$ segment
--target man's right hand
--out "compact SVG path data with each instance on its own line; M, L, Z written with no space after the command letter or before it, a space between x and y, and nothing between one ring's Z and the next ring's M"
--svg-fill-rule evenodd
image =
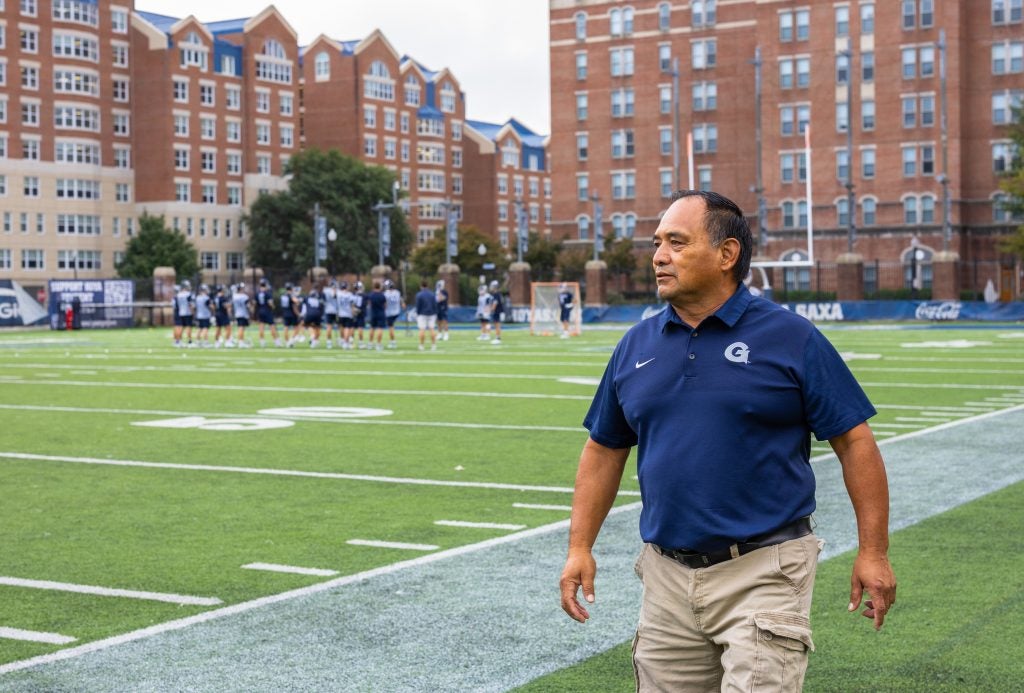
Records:
M589 603L594 603L595 598L594 589L594 580L596 572L596 563L590 551L585 549L572 549L569 553L560 581L561 599L561 607L571 618L583 624L589 617L589 612L577 601L577 591L582 587L584 599Z

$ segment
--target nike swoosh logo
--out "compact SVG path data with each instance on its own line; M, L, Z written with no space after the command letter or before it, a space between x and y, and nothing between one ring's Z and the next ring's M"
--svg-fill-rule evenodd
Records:
M645 366L653 361L656 357L643 362L637 361L635 364L635 369L639 369Z

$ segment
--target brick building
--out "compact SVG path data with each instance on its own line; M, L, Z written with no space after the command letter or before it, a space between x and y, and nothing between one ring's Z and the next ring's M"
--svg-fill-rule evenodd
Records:
M1011 107L1024 94L1024 40L1020 0L882 2L875 0L821 3L775 0L601 2L597 0L550 0L552 134L550 150L555 195L552 228L556 237L590 241L596 194L617 234L650 237L674 187L692 187L720 190L740 203L763 240L761 255L771 260L806 260L808 216L813 220L815 258L830 263L852 246L865 260L866 288L899 283L908 273L898 270L893 280L878 276L879 261L907 265L913 247L922 250L926 285L930 279L930 257L946 247L960 255L963 285L972 283L971 263L1009 264L997 251L997 239L1016 225L999 206L998 173L1009 165L1011 154L1006 132ZM811 282L811 269L786 269L784 282L800 289ZM943 180L950 196L949 236L944 235ZM848 198L853 185L855 236L850 235ZM940 72L942 31L945 37L945 100ZM806 162L804 128L810 123L811 162ZM805 179L811 171L813 205L808 211ZM755 95L758 49L761 78L760 109ZM852 121L852 161L848 154L847 121ZM674 72L678 75L678 116L674 101ZM944 102L948 136L944 141L941 127Z
M546 155L546 137L537 134L515 119L511 119L501 125L473 120L468 121L466 131L468 141L466 163L466 222L496 237L501 247L515 249L518 209L526 214L528 229L550 237L552 190Z
M133 0L0 0L0 274L35 290L49 279L111 277L142 212L162 216L197 247L205 277L236 277L246 266L246 235L241 216L261 193L285 188L283 173L289 158L303 147L333 148L393 170L401 184L409 224L422 244L444 226L448 208L463 220L468 200L479 210L472 222L497 240L505 228L498 216L497 168L502 168L512 190L524 174L530 214L543 215L540 190L551 191L536 174L544 171L543 138L511 120L510 136L523 156L515 165L499 163L493 144L477 132L467 136L465 95L450 69L432 70L410 57L400 55L378 30L361 41L335 41L322 35L304 48L286 18L273 5L254 17L211 23L136 10ZM484 160L493 172L487 183L467 178L469 156L477 167Z

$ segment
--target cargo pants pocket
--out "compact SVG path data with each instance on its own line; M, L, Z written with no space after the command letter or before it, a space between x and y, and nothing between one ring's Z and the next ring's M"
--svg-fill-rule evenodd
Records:
M804 615L786 612L764 611L754 613L750 618L756 637L753 679L754 691L799 691L802 687L809 652L814 650L809 619Z

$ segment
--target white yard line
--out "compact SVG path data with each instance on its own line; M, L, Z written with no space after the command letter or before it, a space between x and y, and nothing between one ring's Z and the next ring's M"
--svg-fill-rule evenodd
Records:
M527 525L517 524L496 523L486 522L458 521L459 520L436 520L433 524L441 526L464 528L489 529L494 529L514 531L525 529Z
M268 563L256 562L240 566L244 569L258 570L283 573L327 577L337 575L338 571L334 570L303 567Z
M507 393L433 390L399 390L359 388L327 388L235 385L229 384L183 383L151 383L118 381L112 382L92 381L52 380L41 381L28 379L5 381L11 384L20 384L36 386L47 385L68 387L125 388L165 390L194 390L218 392L228 391L339 394L384 395L389 397L400 396L453 397L513 399L533 399L583 401L590 402L593 395L567 395L543 393ZM999 389L996 385L989 389Z
M44 455L6 451L0 451L0 458L50 462L60 462L187 471L230 473L329 479L412 485L522 491L572 494L574 489L569 487L537 486L514 484L409 478L280 469L170 463L49 455ZM620 496L640 496L638 491L620 490Z
M88 653L147 638L277 603L331 590L340 586L361 582L410 568L480 551L498 545L514 543L533 537L568 529L568 519L520 532L450 549L411 559L297 589L227 606L180 619L163 623L44 655L0 665L0 675L48 663L75 658ZM640 502L614 507L610 512L610 516L638 510ZM383 542L361 544L377 546ZM359 542L362 540L351 540L347 543Z
M0 639L8 639L57 645L65 645L77 641L77 638L69 636L54 633L34 631L5 627L0 627Z
M357 539L346 540L346 544L358 546L377 548L422 551L435 551L441 547L435 545L377 540Z
M183 605L208 606L215 606L223 603L220 599L209 597L199 597L169 593L163 593L120 589L51 581L26 579L6 576L0 576L0 585L36 589L77 593L109 597L127 598L162 602Z
M406 421L387 418L354 418L299 416L258 413L196 412L89 407L76 407L45 405L26 405L0 404L0 410L19 410L76 413L117 414L182 417L187 416L201 416L213 419L232 418L250 418L256 416L263 418L275 418L323 423L363 424L408 427L450 428L525 431L565 432L583 435L585 430L580 426L519 425L511 424L489 423L422 421Z
M563 511L568 512L572 510L572 507L567 505L553 505L539 504L517 503L513 503L511 507L522 509L546 510L555 511Z

